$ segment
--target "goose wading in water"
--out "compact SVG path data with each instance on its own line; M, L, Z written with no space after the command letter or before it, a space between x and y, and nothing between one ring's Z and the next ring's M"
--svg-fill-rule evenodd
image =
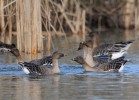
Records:
M8 51L10 52L17 58L18 62L18 63L22 69L26 74L30 74L43 75L51 74L60 73L60 71L58 63L58 59L60 59L62 57L66 56L66 55L57 51L52 54L52 56L48 56L48 62L47 63L47 59L44 60L46 60L45 63L46 61L45 65L41 65L37 63L38 62L43 60L41 59L38 60L37 58L37 62L34 60L33 60L29 62L24 62L24 61L21 56L18 49L9 49ZM45 59L46 58L47 58L46 56ZM52 62L52 66L51 64Z
M94 66L95 67L90 67L87 63L83 58L84 57L79 56L77 57L76 57L70 60L75 61L82 65L85 71L89 71L102 72L121 72L123 70L124 66L124 65L127 61L128 60L124 60L124 56L111 61L106 63L99 63Z
M94 57L102 55L102 54L107 55L110 53L112 54L111 60L112 58L112 60L118 58L122 56L126 53L127 53L127 51L131 45L135 40L123 41L115 43L108 43L100 45L99 44L99 39L97 33L96 33L92 31L93 32L89 32L88 34L91 38L91 39L93 42L93 50L94 48L93 57Z
M94 51L92 42L90 39L89 41L83 42L80 43L78 50L79 50L83 49L84 53L84 59L86 62L90 67L94 67L96 64L102 62L100 63L107 62L108 62L109 58L110 60L111 55L107 56L103 56L103 55L96 57L94 58L96 59L93 59L93 55L92 57Z
M112 60L116 59L117 58L122 57L127 51L130 46L133 42L134 40L129 41L125 42L121 42L113 44L105 44L99 47L95 48L94 49L93 44L91 40L89 40L85 42L81 42L78 49L79 50L83 49L84 55L85 53L84 57L85 61L91 66L95 66L94 65L93 63L90 64L91 61L94 62L90 59L93 58L95 61L95 58L99 58L99 55L101 59L103 55L103 62L104 61L108 62L106 61L110 58ZM90 57L88 59L88 56L86 56L88 53ZM88 48L89 49L84 49L84 48ZM91 57L91 55L92 55L94 56ZM98 59L101 61L102 61L102 60Z

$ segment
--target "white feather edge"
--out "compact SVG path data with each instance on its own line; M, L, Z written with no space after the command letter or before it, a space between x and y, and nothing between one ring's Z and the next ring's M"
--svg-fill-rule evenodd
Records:
M27 74L29 74L30 73L28 69L25 67L23 66L21 67L23 71Z
M122 64L119 70L119 72L122 72L124 68L124 65Z

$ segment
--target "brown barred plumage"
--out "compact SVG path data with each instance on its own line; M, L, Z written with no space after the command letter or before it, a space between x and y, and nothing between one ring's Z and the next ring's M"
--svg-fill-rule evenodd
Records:
M99 63L94 66L95 67L90 67L81 56L78 56L78 57L71 59L74 61L78 62L79 63L84 67L85 71L89 71L104 72L118 72L122 70L121 68L122 68L127 61L128 60L124 60L125 57L121 57L106 63Z

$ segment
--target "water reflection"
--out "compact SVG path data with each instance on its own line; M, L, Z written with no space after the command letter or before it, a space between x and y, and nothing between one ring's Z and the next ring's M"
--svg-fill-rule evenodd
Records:
M81 66L76 63L71 61L71 57L72 58L78 55L82 55L82 51L77 52L77 48L79 43L85 39L81 36L74 35L68 37L68 43L64 41L64 37L52 37L54 45L54 47L50 52L44 51L44 53L40 53L36 55L29 55L22 53L23 58L28 61L29 60L33 59L40 58L43 56L49 55L53 53L53 52L57 50L67 54L68 56L64 59L60 59L59 62L61 73L62 74L56 75L39 76L25 75L23 72L16 63L16 59L12 55L12 57L7 54L0 55L0 98L3 100L11 99L16 100L22 100L20 99L27 100L92 100L96 99L103 100L116 100L120 99L125 100L129 99L130 100L137 100L139 97L139 86L138 88L139 82L138 83L139 77L139 68L138 66L139 62L138 57L139 59L139 51L138 49L139 45L138 41L135 42L128 51L129 52L125 55L127 59L131 60L130 62L126 63L124 70L122 73L106 73L88 72L84 72L84 70ZM112 33L114 32L109 32L99 33L99 36L98 34L100 44L104 43L113 42L113 43L124 40L129 40L134 38L134 34L131 32L128 33L128 31L125 33L121 31L120 31L115 34ZM86 36L86 39L89 39L91 37Z
M136 79L139 79L139 77L137 76L124 76L124 73L111 73L107 74L103 73L94 73L91 75L83 75L85 74L79 75L67 75L69 76L63 75L41 76L33 76L23 75L23 77L0 77L0 96L2 100L5 99L12 99L17 100L21 99L26 100L39 100L43 99L52 100L59 100L64 99L68 100L75 99L83 100L85 99L89 100L96 99L123 99L135 99L137 98L139 93L138 92L139 88L138 86L139 84Z

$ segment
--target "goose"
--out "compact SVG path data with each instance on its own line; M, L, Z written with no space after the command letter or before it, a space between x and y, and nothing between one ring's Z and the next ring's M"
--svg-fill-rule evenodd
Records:
M108 56L104 55L105 56L102 55L95 57L92 56L94 51L93 45L91 40L89 40L85 42L81 42L78 49L79 50L83 49L84 51L84 59L90 67L94 67L98 62L101 63L99 62L103 63L101 62L107 62L110 58L111 60L111 55L106 55Z
M90 67L87 63L83 58L84 57L78 56L70 60L75 61L82 65L85 71L89 71L102 72L122 72L122 71L124 67L124 64L128 61L123 59L126 57L123 56L121 57L106 63L99 63L94 66L95 67Z
M95 57L103 55L111 55L111 58L112 60L118 58L122 56L126 53L127 53L127 51L131 45L134 41L135 40L132 40L124 42L119 42L112 44L104 44L98 47L95 47L95 49L92 43L92 40L89 40L85 42L81 42L80 45L82 44L83 45L87 46L92 44L91 48L93 49L93 55L92 53L93 57ZM85 50L83 51L87 53L88 51L83 48L80 48L80 50L83 49Z
M113 59L111 60L118 58L122 56L126 53L127 53L127 51L131 45L135 40L131 40L123 42L123 41L115 43L111 43L103 44L99 46L99 44L98 39L99 41L98 36L95 32L91 31L93 32L89 32L88 35L92 38L94 51L93 53L93 57L99 56L103 54L106 55L108 55L110 52L112 55L111 59Z
M10 44L12 45L4 43L1 41L0 42L0 52L5 52L9 50L7 49L11 49L16 47L16 45L14 44Z
M18 63L23 71L27 74L43 75L51 74L60 73L60 70L58 64L58 59L60 59L62 57L66 56L66 55L57 51L52 54L52 56L48 56L48 58L48 62L47 61L47 59L45 59L45 61L48 64L42 65L37 63L39 62L40 63L39 61L43 61L40 59L38 60L37 58L37 62L34 60L33 60L29 62L24 62L24 61L21 56L18 49L14 48L15 49L9 49L9 53L10 52L17 58L18 62ZM49 63L50 61L52 64L52 65ZM46 58L47 58L46 56L45 58Z
M112 54L112 60L118 58L122 56L126 53L127 53L127 51L131 45L134 41L135 40L129 40L131 41L122 42L118 42L114 44L107 44L101 45L101 46L96 48L94 51L93 56L98 56L102 54L106 55L111 54Z

